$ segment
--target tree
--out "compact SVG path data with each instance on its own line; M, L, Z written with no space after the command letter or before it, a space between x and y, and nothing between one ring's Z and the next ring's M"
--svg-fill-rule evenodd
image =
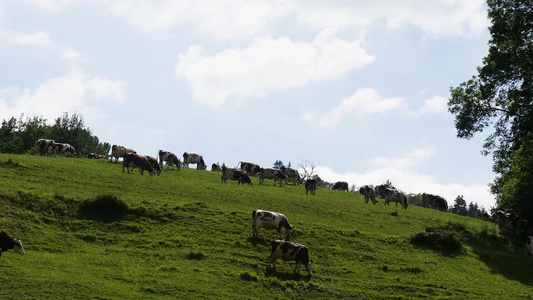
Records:
M458 137L469 139L489 126L493 126L493 132L486 139L483 148L483 155L493 154L493 170L498 174L491 186L491 191L497 196L498 206L502 209L511 209L523 213L522 217L533 217L533 212L529 204L524 207L528 195L518 192L514 193L515 200L511 200L507 194L510 188L505 188L513 181L525 179L510 171L516 164L517 152L526 140L531 138L533 127L533 0L488 0L488 15L491 20L489 48L488 55L484 58L482 67L478 67L478 75L454 88L450 88L451 96L448 103L449 110L455 117L455 125Z
M451 209L452 212L456 214L466 216L468 213L466 201L464 199L462 195L460 195L454 200L454 204L452 208Z
M273 166L274 169L279 169L284 166L283 162L280 160L276 160Z

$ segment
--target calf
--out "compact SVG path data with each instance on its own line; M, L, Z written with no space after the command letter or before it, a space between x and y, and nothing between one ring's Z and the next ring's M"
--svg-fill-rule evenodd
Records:
M287 180L287 176L282 172L279 170L271 168L261 168L260 171L260 183L258 184L264 184L264 180L267 179L274 179L274 186L276 185L276 181L279 181L279 185L281 188L282 184L282 180Z
M408 205L407 200L407 198L404 193L396 189L386 188L385 191L385 205L391 205L388 203L392 202L396 202L396 207L398 203L400 203L403 209L407 209Z
M0 231L0 258L2 254L2 253L11 249L15 252L20 254L24 256L25 252L23 249L22 243L19 239L9 237L4 231Z
M43 156L49 154L48 151L51 146L52 148L55 142L51 139L39 139L34 143L37 145L38 149L39 155Z
M130 168L133 168L138 167L140 170L141 175L143 175L145 169L146 170L147 170L151 177L155 173L153 168L152 165L147 157L143 155L138 155L133 153L129 153L124 157L123 164L123 173L125 166L130 174Z
M298 170L288 167L282 166L280 169L294 185L299 185L300 183L300 176Z
M213 163L211 169L211 171L222 171L222 170L219 164L217 163Z
M74 156L76 155L76 151L74 147L67 143L54 143L53 145L48 147L48 150L49 154L56 154L54 155L60 154L66 156Z
M247 162L242 162L241 160L240 165L240 169L245 171L249 174L256 175L254 174L260 173L261 169L262 168L258 165L253 163Z
M198 170L205 170L206 166L202 156L198 154L185 152L184 154L183 152L183 164L187 166L188 169L189 165L190 164L196 164Z
M130 148L119 145L112 145L111 153L110 158L110 162L114 161L113 160L114 157L115 159L115 163L118 162L118 158L122 157L123 159L123 161L127 153L132 153L136 154L136 151Z
M307 195L310 190L311 194L311 195L315 195L317 187L317 182L316 178L310 178L306 180L305 185L306 193Z
M332 189L335 190L339 190L348 191L348 183L344 181L339 181L335 183Z
M359 189L359 193L363 195L364 195L365 203L368 203L370 199L371 201L372 199L372 203L376 205L377 201L375 198L375 191L373 187L368 185L365 185Z
M280 213L262 210L257 209L253 211L252 216L252 222L253 236L258 238L259 231L261 228L270 229L277 229L277 236L281 239L281 235L285 232L287 232L287 240L289 240L292 232L295 226L290 225L288 220L286 216Z
M171 167L176 166L179 172L181 169L181 163L177 156L172 152L163 150L159 150L158 152L159 162L159 166L162 168L165 161L167 164L167 168Z
M312 275L312 264L313 262L310 258L308 250L306 246L304 245L282 240L273 240L271 243L272 248L270 257L268 259L269 266L273 266L274 270L276 270L276 260L280 258L285 261L295 261L295 273L300 273L300 268L303 264L306 267L308 275Z

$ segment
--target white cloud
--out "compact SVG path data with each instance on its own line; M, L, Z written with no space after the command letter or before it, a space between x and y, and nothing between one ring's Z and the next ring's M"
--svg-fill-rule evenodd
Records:
M312 82L335 79L353 70L362 68L374 60L360 45L359 40L347 41L334 38L332 31L324 31L316 37L312 43L294 42L290 39L285 37L277 39L266 37L256 39L250 47L242 50L227 50L208 57L201 46L190 46L186 54L179 54L178 63L176 67L177 74L186 78L193 90L193 99L211 107L220 107L230 96L245 97L263 97L268 91L303 86Z
M435 151L433 148L414 149L404 157L385 158L384 157L373 159L371 168L361 173L351 172L347 172L343 174L338 173L326 166L317 166L314 172L327 182L346 181L351 185L353 184L359 187L366 184L373 185L378 185L384 183L388 180L397 188L402 190L407 193L429 193L443 196L447 201L450 206L458 195L463 195L467 202L477 203L487 209L495 205L494 197L489 191L489 187L485 184L478 184L464 185L456 183L444 184L437 182L434 177L417 171L416 168L432 157Z
M61 77L51 78L40 84L33 90L27 88L21 89L18 87L8 87L0 90L0 118L9 118L21 114L42 116L48 119L54 119L60 112L77 112L81 113L88 119L101 117L105 114L93 106L91 102L96 99L101 101L105 99L118 102L124 102L124 97L125 83L121 81L113 81L106 78L99 77L88 79L79 71L72 71L68 75Z
M64 12L66 9L72 5L86 2L87 1L73 0L25 0L27 3L40 8L41 9L51 14L56 14Z
M320 113L315 111L308 112L303 115L303 119L320 127L324 127L331 128L337 126L347 115L354 114L360 116L383 113L404 107L403 98L399 97L383 99L376 90L369 88L358 89L351 97L342 99L339 105L324 113Z
M0 41L3 41L14 44L28 45L45 46L49 47L54 45L50 38L48 33L40 31L34 33L28 34L9 31L0 31Z
M423 107L419 109L416 113L420 115L425 114L435 114L446 113L448 108L447 104L448 100L447 98L440 96L436 96L431 98L430 98L425 101Z

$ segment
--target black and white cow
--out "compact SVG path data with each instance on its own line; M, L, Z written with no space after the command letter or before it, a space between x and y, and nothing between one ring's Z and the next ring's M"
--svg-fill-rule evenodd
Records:
M74 147L67 143L55 143L51 146L49 146L48 151L50 155L52 154L56 155L61 154L59 155L70 156L74 156L76 155L76 151Z
M274 186L276 185L276 181L279 181L279 185L281 188L282 184L282 181L287 180L287 176L280 170L275 169L271 168L261 168L260 171L260 184L264 185L264 180L267 179L274 179Z
M104 155L99 154L95 153L89 153L87 156L87 158L92 159L106 159L106 156Z
M368 185L364 185L359 189L359 193L363 195L364 195L365 203L368 203L370 199L371 201L372 199L372 203L376 205L377 201L375 197L376 195L375 191L373 187Z
M298 170L288 167L283 166L279 169L288 177L286 178L294 184L292 185L299 185L301 182L301 178L299 174Z
M348 191L348 183L344 181L339 181L335 183L332 189L335 190L339 190Z
M110 162L114 161L113 160L114 157L115 159L115 163L118 162L118 158L122 157L123 160L127 153L132 153L136 154L136 151L130 148L119 145L112 145L111 153L110 158Z
M39 155L43 156L48 154L50 153L48 151L51 146L52 148L55 142L51 139L39 139L34 143L36 144L38 149Z
M448 207L447 202L443 197L436 195L424 193L422 195L422 206L428 208L430 207L441 211L446 211Z
M527 236L526 240L525 249L525 253L530 256L533 256L533 236Z
M25 254L21 241L15 238L12 238L5 233L4 231L0 231L0 258L2 254L2 253L7 251L11 249L15 252L20 254L23 255Z
M183 154L183 164L189 168L189 164L195 164L197 165L196 169L199 170L204 170L206 169L206 165L201 155L194 153L190 153L186 152L184 153Z
M167 168L172 168L170 167L176 166L179 172L181 169L181 163L177 156L172 152L163 150L159 150L158 152L159 162L159 166L162 168L165 161L167 164Z
M310 178L306 180L305 183L306 194L308 194L309 190L311 193L311 195L315 195L317 187L317 182L316 178Z
M277 229L277 235L281 240L283 232L287 232L287 240L290 240L290 236L294 228L289 222L286 216L283 214L275 212L256 209L252 214L252 222L253 236L258 238L259 231L261 228L268 229Z
M151 156L146 156L156 175L160 175L162 171L162 169L158 162L156 158Z
M250 178L244 170L239 170L232 168L227 168L224 164L221 170L222 172L221 180L222 178L222 183L226 183L227 180L236 180L238 181L238 185L243 184L247 184L253 187L253 183Z
M213 163L211 167L211 171L222 171L222 170L219 164L217 163Z
M131 169L137 167L140 169L141 176L142 175L144 174L144 170L147 170L151 176L155 174L155 172L149 160L146 156L133 153L129 153L125 155L123 162L123 171L124 173L124 168L127 168L128 173L130 173L130 167Z
M295 273L300 273L300 268L303 264L306 268L308 275L312 275L313 272L312 267L313 262L310 258L308 249L305 245L294 243L288 241L282 240L273 240L271 243L272 248L270 257L268 259L269 267L272 265L275 271L277 266L275 264L278 259L281 259L285 261L295 261Z
M396 202L396 207L398 203L400 203L403 209L407 209L408 206L407 199L406 195L401 191L396 189L386 188L385 191L385 205L391 205L388 203L392 202Z
M249 174L256 175L261 172L261 167L258 165L253 163L247 162L242 162L241 160L240 165L240 169L245 171Z

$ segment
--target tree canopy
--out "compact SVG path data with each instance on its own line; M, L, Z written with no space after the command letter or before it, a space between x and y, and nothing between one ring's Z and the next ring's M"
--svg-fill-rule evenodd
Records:
M512 182L524 180L525 177L512 170L517 168L517 156L530 155L528 151L520 151L525 143L529 143L532 138L533 122L533 0L488 0L488 15L492 23L489 29L491 36L488 54L483 60L483 65L477 69L478 75L454 88L450 88L451 96L448 103L449 110L455 117L455 125L458 137L468 139L489 127L493 129L486 139L483 148L483 154L493 154L493 169L498 175L491 187L492 192L497 196L498 206L503 209L511 209L525 217L533 217L533 212L515 204L525 202L526 194L519 192L509 186ZM517 199L508 200L510 193ZM533 174L532 169L528 168L526 172Z

